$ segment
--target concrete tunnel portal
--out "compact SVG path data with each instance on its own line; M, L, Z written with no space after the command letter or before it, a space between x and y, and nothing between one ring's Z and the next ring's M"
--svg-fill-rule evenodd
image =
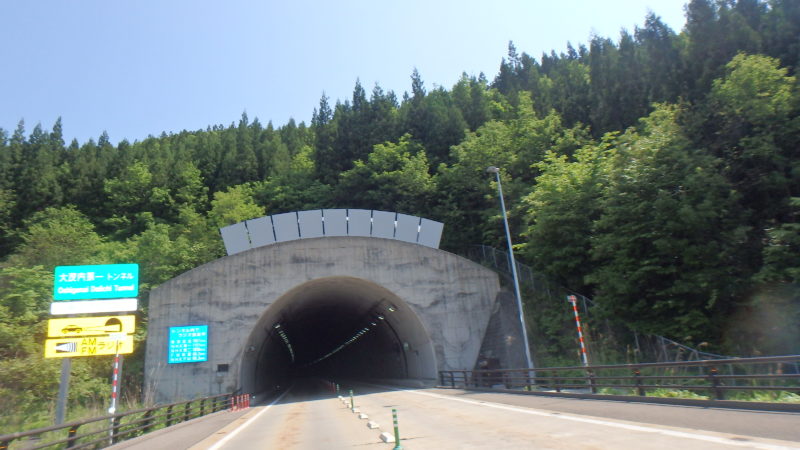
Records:
M248 339L247 351L255 356L246 358L242 368L242 384L251 386L254 392L268 391L278 386L286 385L294 378L317 377L333 380L340 379L430 379L436 377L437 370L432 343L427 332L417 316L402 299L388 290L370 281L353 277L327 277L306 282L284 294L264 312Z
M442 224L401 214L366 210L316 210L262 217L221 229L228 255L172 278L150 292L148 334L145 361L145 382L155 401L165 402L231 392L263 393L298 377L316 376L333 379L393 380L401 384L435 385L439 370L468 370L474 368L480 351L509 352L507 343L518 341L518 331L508 327L509 305L513 304L495 272L460 256L437 249ZM172 332L186 327L207 330L207 352L194 360L173 361Z

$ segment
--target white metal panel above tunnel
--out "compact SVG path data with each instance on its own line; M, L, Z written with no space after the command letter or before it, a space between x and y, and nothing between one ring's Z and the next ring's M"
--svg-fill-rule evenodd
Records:
M271 217L267 216L246 221L247 228L252 246L253 248L271 244L276 242L273 230Z
M371 210L353 209L348 209L348 236L362 236L366 237L371 235Z
M431 220L394 212L357 209L327 209L292 212L252 219L244 222L220 229L229 256L250 249L281 242L310 238L352 236L373 237L399 240L435 248L439 247L443 224Z
M383 211L373 211L372 218L372 231L371 235L374 237L386 238L390 239L394 237L394 222L396 213Z
M443 227L443 223L421 218L420 231L418 241L419 244L434 248L438 248L439 246Z
M250 249L251 245L246 227L245 222L240 222L220 229L224 244L229 255L236 254Z
M281 242L299 239L299 233L297 217L297 213L295 211L290 213L278 214L272 216L273 224L277 241Z
M347 236L347 210L343 209L327 209L323 210L324 222L324 232L325 236Z
M419 228L420 218L403 214L397 214L397 224L395 234L395 239L401 240L407 242L417 243L418 232Z
M324 236L323 231L322 210L310 210L308 211L299 211L298 214L299 229L301 238L315 238Z

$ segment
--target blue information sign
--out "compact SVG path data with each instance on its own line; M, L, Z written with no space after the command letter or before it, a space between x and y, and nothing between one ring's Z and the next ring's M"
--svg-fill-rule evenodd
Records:
M56 266L54 276L54 301L73 300L128 298L134 298L138 296L138 264L114 264L106 265Z
M169 332L168 363L186 363L207 361L208 357L208 325L199 325L197 326L190 326L170 327Z

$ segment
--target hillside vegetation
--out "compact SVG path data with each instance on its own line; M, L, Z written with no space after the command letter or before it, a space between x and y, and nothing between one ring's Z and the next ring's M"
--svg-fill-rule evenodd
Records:
M375 86L369 92L357 81L351 98L335 102L323 95L310 123L265 124L245 114L235 123L111 144L108 134L84 143L64 143L60 119L48 130L37 124L29 132L22 120L14 131L0 129L0 407L0 427L19 428L6 412L32 417L50 405L57 388L59 363L41 359L54 265L136 262L141 266L145 327L147 290L176 275L225 254L216 228L261 215L316 208L371 208L422 216L446 223L442 248L455 251L463 244L505 245L494 181L484 170L491 165L501 167L514 240L521 260L560 283L594 298L602 318L643 333L657 334L714 351L737 356L800 353L800 114L800 91L796 75L800 57L800 2L789 0L692 0L687 6L684 30L674 31L650 14L642 26L615 39L595 36L587 44L535 57L510 47L493 79L465 74L452 88L426 87L420 72L411 74L411 90L399 96ZM109 362L99 359L75 361L71 394L73 404L106 401ZM134 397L142 376L141 355L126 360L126 385Z

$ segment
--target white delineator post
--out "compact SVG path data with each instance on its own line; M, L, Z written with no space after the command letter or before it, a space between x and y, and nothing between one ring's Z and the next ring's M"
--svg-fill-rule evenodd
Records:
M575 295L567 296L568 301L572 303L573 310L577 328L578 338L579 338L582 361L584 367L588 366L588 360L586 348L583 335L582 330L579 314L577 307L577 299Z
M117 352L114 358L112 382L111 404L108 410L108 414L115 414L119 389L120 365L121 355L119 354L120 340L124 338L124 334L111 333L110 336L116 339L116 346ZM112 445L114 442L114 418L110 419L111 424L111 428L109 433Z

